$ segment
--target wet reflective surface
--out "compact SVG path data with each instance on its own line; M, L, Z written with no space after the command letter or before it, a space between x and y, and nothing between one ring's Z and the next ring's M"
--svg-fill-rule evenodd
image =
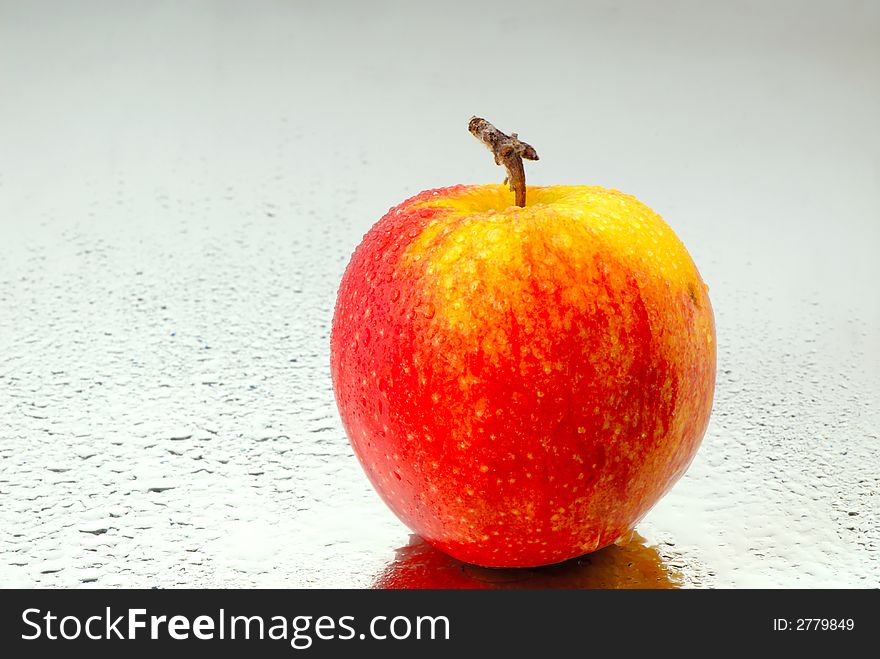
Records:
M621 589L630 588L647 589L680 588L683 583L683 577L676 567L671 557L664 558L658 549L647 545L645 539L635 533L629 543L612 545L589 555L546 567L527 569L497 569L477 567L460 562L435 549L414 535L409 545L397 550L395 558L374 582L373 588L396 589L554 589Z
M568 5L566 22L547 3L499 3L482 13L470 6L429 12L381 2L354 3L344 12L292 3L6 3L0 11L0 444L0 585L96 587L250 586L367 587L452 581L463 586L544 583L548 585L880 586L880 295L878 158L878 11L853 3L812 3L793 12L756 4L751 11L676 3ZM501 174L465 129L475 112L535 145L542 157L528 172L531 184L599 184L632 192L660 213L684 241L710 288L718 332L718 380L713 415L703 444L688 473L636 528L645 541L522 577L462 567L416 544L375 495L351 452L336 413L329 375L329 329L338 279L361 236L390 206L423 189L461 182L498 181ZM500 39L528 45L519 64L530 94L512 101L509 75L470 75L474 62L497 64ZM455 34L454 47L424 35Z

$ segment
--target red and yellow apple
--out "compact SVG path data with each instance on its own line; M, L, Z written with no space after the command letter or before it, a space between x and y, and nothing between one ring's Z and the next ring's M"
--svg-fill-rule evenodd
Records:
M599 187L528 187L525 207L515 206L513 193L503 185L459 186L423 192L394 208L378 221L355 251L340 285L331 336L332 379L341 417L357 457L380 496L405 524L439 549L460 560L482 566L525 567L555 563L602 548L628 533L683 474L698 449L709 420L715 380L715 327L707 289L683 244L657 214L632 196Z

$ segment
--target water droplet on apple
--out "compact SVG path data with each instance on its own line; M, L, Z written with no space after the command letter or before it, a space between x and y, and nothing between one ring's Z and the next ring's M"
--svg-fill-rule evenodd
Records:
M400 296L400 294L399 290L395 289L394 289L391 294L391 301L394 302L398 300Z

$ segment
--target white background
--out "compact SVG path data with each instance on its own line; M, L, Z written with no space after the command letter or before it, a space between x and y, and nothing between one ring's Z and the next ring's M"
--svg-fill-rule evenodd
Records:
M527 167L530 184L602 184L635 194L663 215L688 247L709 286L718 325L719 371L714 417L693 468L638 528L694 586L879 586L880 280L880 4L867 2L269 2L0 2L0 585L369 586L409 535L372 492L348 446L336 413L329 379L328 337L336 286L353 247L387 208L425 188L499 180L504 174L466 130L467 118L478 113L536 146L542 160Z

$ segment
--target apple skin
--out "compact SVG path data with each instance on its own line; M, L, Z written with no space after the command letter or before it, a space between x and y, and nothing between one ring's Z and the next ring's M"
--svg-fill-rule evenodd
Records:
M529 187L526 208L518 208L505 185L453 187L426 191L393 208L374 225L354 252L339 288L331 335L331 371L339 412L354 450L372 484L393 512L428 543L462 561L488 567L530 567L555 563L603 548L628 533L684 473L699 447L710 417L715 378L715 326L708 291L686 249L660 217L634 197L600 187L572 186Z

